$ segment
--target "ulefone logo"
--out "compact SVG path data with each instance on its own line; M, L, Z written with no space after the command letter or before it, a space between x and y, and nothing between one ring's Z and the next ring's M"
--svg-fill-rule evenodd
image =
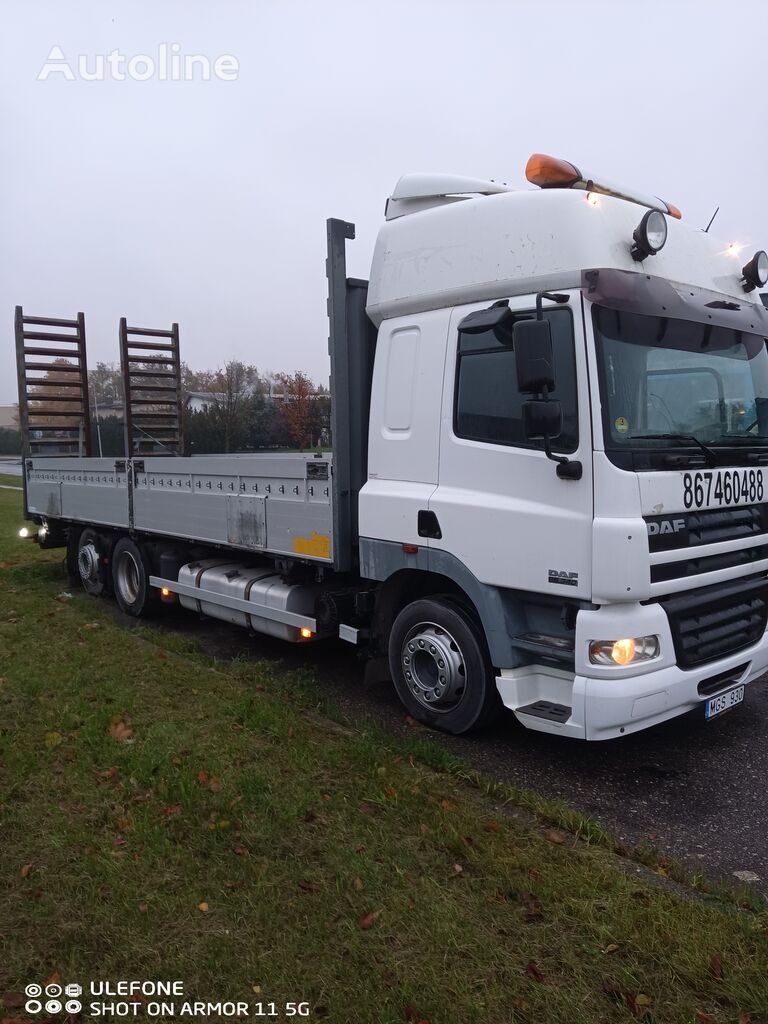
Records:
M219 55L213 58L200 54L184 54L179 43L161 43L154 54L140 54L126 55L117 48L106 54L78 54L70 60L60 45L52 46L44 63L37 76L38 81L57 80L94 82L131 80L141 82L151 80L167 82L210 81L214 79L227 82L236 80L239 75L239 60L231 54Z
M74 983L67 985L63 990L61 985L54 983L46 985L44 990L39 984L32 983L26 986L25 991L26 998L25 1011L32 1015L45 1011L48 1015L56 1015L61 1013L63 1008L70 1015L79 1014L82 1010L82 1004L78 998L82 993L82 986ZM62 994L69 998L62 1004L61 998ZM44 995L45 1003L41 1000Z

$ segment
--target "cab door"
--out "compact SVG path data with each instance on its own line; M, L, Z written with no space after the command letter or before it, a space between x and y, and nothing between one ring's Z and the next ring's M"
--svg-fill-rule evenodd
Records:
M593 495L592 482L592 450L586 362L580 292L572 290L567 305L554 307L545 302L544 311L552 330L555 377L553 396L563 404L563 430L552 442L553 453L582 463L579 480L559 478L556 464L545 455L541 441L527 441L523 429L523 404L530 396L518 392L514 349L509 335L500 339L493 330L479 334L462 333L458 327L469 313L490 306L490 301L457 307L451 313L442 403L438 484L428 503L435 535L429 545L457 557L482 583L559 597L589 598L591 589ZM535 297L520 296L509 299L509 309L523 319L535 317Z

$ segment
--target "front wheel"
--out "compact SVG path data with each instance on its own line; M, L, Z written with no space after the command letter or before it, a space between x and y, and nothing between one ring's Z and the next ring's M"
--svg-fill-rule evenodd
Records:
M446 598L429 598L408 604L398 615L393 625L389 642L389 663L398 696L411 715L428 726L454 734L460 734L487 725L499 711L500 701L482 630L475 618L460 605Z
M121 610L135 617L140 617L146 614L152 595L149 580L151 573L149 562L141 548L131 538L125 537L116 544L112 558L112 574L115 597Z

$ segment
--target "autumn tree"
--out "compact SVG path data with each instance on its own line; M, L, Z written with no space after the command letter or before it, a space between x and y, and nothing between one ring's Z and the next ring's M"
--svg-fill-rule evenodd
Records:
M312 445L312 430L314 411L313 407L316 393L316 386L309 376L300 370L291 375L281 375L279 379L283 390L283 413L293 444L302 449Z

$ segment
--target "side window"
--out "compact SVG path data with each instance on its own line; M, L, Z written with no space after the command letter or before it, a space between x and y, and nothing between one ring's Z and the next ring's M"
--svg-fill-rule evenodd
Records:
M499 337L493 330L478 334L459 333L456 382L454 432L461 438L498 444L542 448L541 442L527 442L523 429L523 404L530 396L518 392L515 360L510 330ZM556 386L551 395L562 403L563 423L561 434L552 441L552 450L572 453L578 446L577 392L572 315L569 310L553 309L544 312L551 325ZM517 319L533 319L533 312L524 312Z

